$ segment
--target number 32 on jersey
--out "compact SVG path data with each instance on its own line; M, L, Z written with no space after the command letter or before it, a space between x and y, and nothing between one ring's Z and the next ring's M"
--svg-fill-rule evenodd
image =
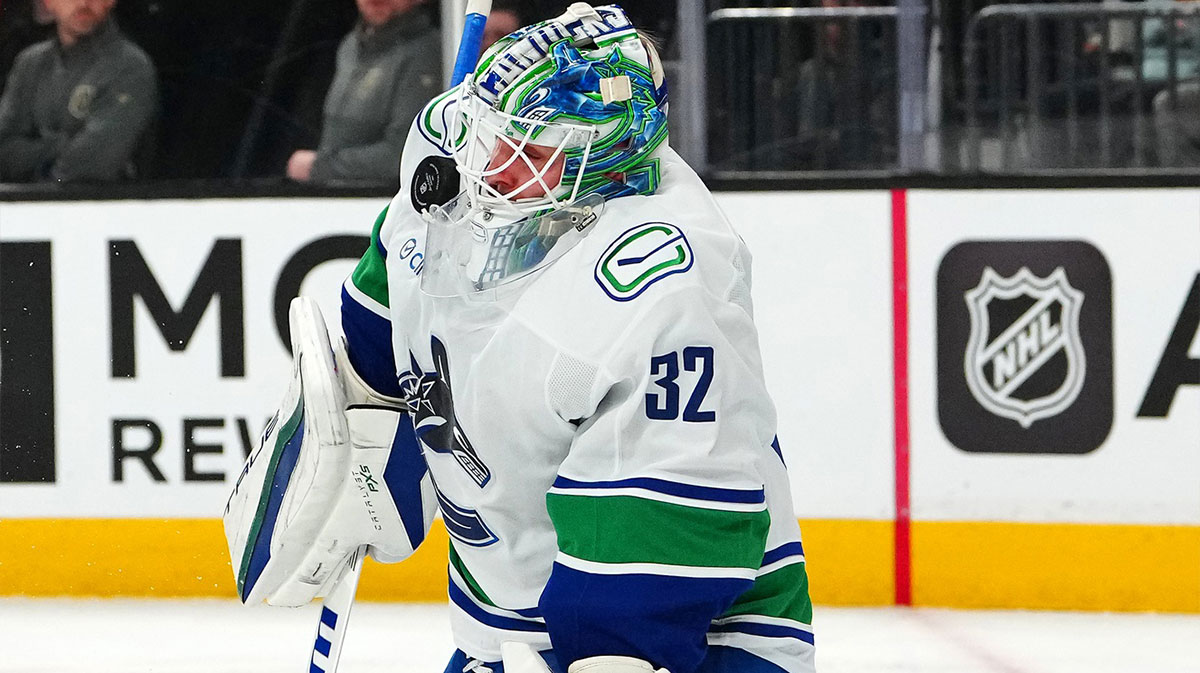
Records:
M717 419L714 411L704 409L704 402L712 381L714 368L714 349L709 346L688 346L681 351L675 351L651 357L650 372L653 387L645 396L646 417L655 420L675 420L680 418L680 398L687 397L681 419L686 422L711 422ZM696 373L693 384L689 390L682 389L679 379L681 365L683 371Z

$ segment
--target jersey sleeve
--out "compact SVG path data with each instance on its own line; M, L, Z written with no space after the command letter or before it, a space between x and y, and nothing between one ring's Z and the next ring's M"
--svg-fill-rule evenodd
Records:
M406 308L402 298L397 305L390 291L388 272L389 243L397 232L420 223L420 217L409 199L409 188L419 159L435 152L445 154L423 134L414 120L400 160L401 189L379 215L372 228L369 245L353 271L341 287L341 321L346 344L346 356L361 382L393 403L406 397L398 377L393 334L393 316L404 317ZM424 539L437 508L432 482L422 449L414 431L412 415L405 409L397 422L383 474L383 479L400 518L411 549L415 549ZM390 553L373 546L372 554L378 561L391 562L406 558L406 553ZM444 95L426 105L431 108L448 98Z
M665 297L632 317L599 378L600 400L595 413L581 422L577 436L547 496L547 508L557 536L558 553L539 605L560 662L567 663L591 656L618 655L638 657L675 673L693 672L705 656L708 629L752 584L762 561L770 522L762 478L756 466L763 453L771 451L775 414L762 383L756 346L748 353L745 345L757 342L747 313L731 304L713 303L696 287Z
M397 378L391 336L390 306L386 270L386 250L381 240L381 232L390 207L383 208L373 227L368 248L360 259L355 269L343 284L341 296L341 319L349 360L363 382L380 394L395 398L403 397Z

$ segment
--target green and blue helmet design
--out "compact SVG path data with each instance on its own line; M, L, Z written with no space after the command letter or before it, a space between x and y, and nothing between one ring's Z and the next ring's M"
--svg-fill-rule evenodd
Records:
M504 200L526 213L562 208L585 196L596 193L607 199L655 192L660 181L659 164L653 153L667 140L668 91L660 62L652 44L637 33L619 6L594 7L577 2L558 18L521 29L492 45L460 91L459 109L466 131L464 142L454 152L461 171L478 202L498 207ZM526 160L535 177L523 186L541 184L548 196L542 199L512 199L518 188L505 195L490 187L487 179L521 157L513 156L502 166L491 165L498 142L506 142L517 156L530 144L553 148L553 157L542 166ZM563 156L561 177L537 173Z
M446 297L486 293L530 275L559 259L597 227L607 199L655 193L661 179L657 150L667 142L667 90L661 65L652 43L640 36L619 7L574 3L561 17L519 30L487 49L476 71L438 103L451 123L433 136L452 153L465 188L454 200L426 211L427 234L420 288L429 296Z

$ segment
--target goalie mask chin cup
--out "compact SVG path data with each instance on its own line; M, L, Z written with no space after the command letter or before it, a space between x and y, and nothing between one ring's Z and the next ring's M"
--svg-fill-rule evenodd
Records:
M604 199L598 194L587 195L568 206L543 211L530 216L515 208L482 209L473 206L468 193L464 192L444 206L434 206L425 216L427 223L426 249L420 283L423 293L436 297L450 297L476 295L524 278L558 260L591 232L603 209Z

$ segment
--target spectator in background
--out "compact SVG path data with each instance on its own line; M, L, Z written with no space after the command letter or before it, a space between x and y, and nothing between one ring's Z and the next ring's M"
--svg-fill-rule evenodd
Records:
M894 162L897 155L896 138L897 115L896 110L897 86L894 43L890 44L877 25L831 18L818 25L815 54L800 65L798 84L798 155L803 169L823 169L884 168ZM824 8L857 7L873 4L857 0L823 0L821 4Z
M1169 91L1159 92L1154 100L1154 117L1159 165L1166 167L1200 167L1200 82L1192 81L1178 87L1175 105L1172 109Z
M54 18L42 0L0 0L0 93L2 93L3 82L20 52L35 43L50 38L54 33Z
M157 109L156 72L147 54L123 36L110 15L116 0L45 0L56 24L56 35L19 53L0 101L0 181L109 181L134 176L133 156Z
M515 0L494 0L484 31L482 42L482 52L498 40L514 32L526 24Z
M294 152L287 163L286 174L291 179L304 182L365 181L383 184L394 182L400 153L413 118L426 102L443 89L440 36L422 5L425 0L356 0L360 18L356 27L342 42L338 50L335 75L325 99L321 137L316 151L305 149Z
M1158 159L1159 165L1166 167L1200 166L1200 15L1147 20L1143 26L1143 51L1142 68L1144 81L1152 86L1163 89L1155 95L1152 103ZM1172 0L1147 0L1160 7L1171 7ZM1200 6L1196 0L1173 0L1176 2ZM1171 65L1172 53L1175 60L1174 69L1175 80L1171 81ZM1175 87L1175 99L1173 107L1171 86Z

